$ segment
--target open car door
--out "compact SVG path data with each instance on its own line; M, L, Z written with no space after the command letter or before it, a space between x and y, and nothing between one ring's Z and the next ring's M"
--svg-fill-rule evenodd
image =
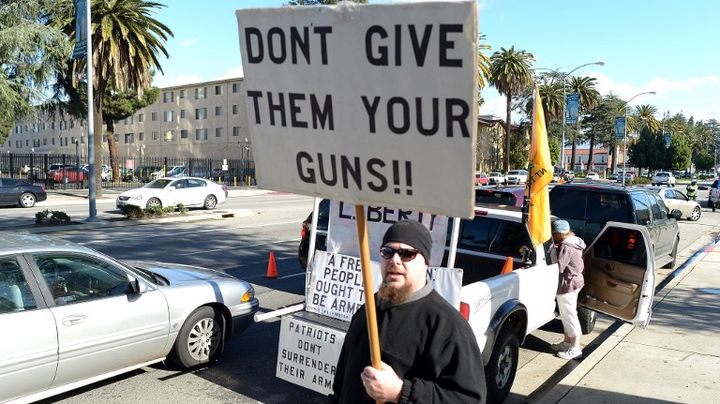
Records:
M655 271L652 246L649 232L645 226L633 224L616 222L607 222L604 228L584 253L585 270L584 268L585 286L581 291L578 300L578 305L645 328L650 321L655 285Z

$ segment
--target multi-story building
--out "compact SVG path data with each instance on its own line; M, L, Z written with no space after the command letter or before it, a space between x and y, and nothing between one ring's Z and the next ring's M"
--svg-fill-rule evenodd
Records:
M158 101L113 124L117 153L120 158L144 158L163 157L172 158L245 159L252 160L251 145L244 99L244 85L242 77L162 88ZM86 122L61 113L44 113L35 120L17 123L8 139L0 148L0 153L66 154L74 157L77 153L83 162L87 151L87 131ZM504 131L504 123L502 119L491 116L478 116L477 169L488 171L499 166L502 153L501 141ZM103 160L108 160L108 145L104 140L102 150Z
M151 157L233 159L251 159L250 139L244 105L243 78L236 78L163 88L159 98L155 103L139 110L127 118L113 123L118 155L122 157ZM75 154L77 144L81 154L86 154L87 123L59 113L44 113L35 120L16 124L6 142L0 146L0 152L20 153ZM103 159L108 157L107 142L103 142Z

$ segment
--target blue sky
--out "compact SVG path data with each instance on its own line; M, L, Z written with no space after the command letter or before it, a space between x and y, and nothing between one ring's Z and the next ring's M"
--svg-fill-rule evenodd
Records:
M587 2L563 0L540 1L522 0L479 0L479 30L494 49L514 47L533 53L536 60L533 66L568 71L582 64L602 60L605 66L591 66L578 70L574 74L596 77L601 94L614 93L626 99L644 91L655 91L657 95L642 95L631 103L656 105L660 117L666 110L673 114L681 112L698 120L720 119L720 1L710 0L671 1L667 0L611 0ZM288 0L206 0L199 2L184 0L159 0L168 6L159 11L155 17L170 27L176 35L166 43L170 58L161 61L164 73L156 75L155 84L160 87L226 78L243 76L234 10L243 8L278 7L286 4ZM482 94L486 102L480 113L504 117L505 99L492 88L486 88ZM387 3L391 0L370 0L369 3Z

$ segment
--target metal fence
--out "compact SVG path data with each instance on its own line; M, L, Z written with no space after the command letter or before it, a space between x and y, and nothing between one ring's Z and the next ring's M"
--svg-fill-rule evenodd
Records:
M163 176L191 176L207 178L220 183L233 186L246 185L255 185L255 167L253 159L230 159L222 160L189 158L147 157L141 158L120 156L118 160L119 176L115 177L112 173L109 161L96 169L96 175L102 177L102 187L123 188L131 188ZM30 182L44 184L47 189L79 189L87 187L87 174L82 168L86 162L79 159L76 155L66 154L9 153L0 155L0 176L26 179Z

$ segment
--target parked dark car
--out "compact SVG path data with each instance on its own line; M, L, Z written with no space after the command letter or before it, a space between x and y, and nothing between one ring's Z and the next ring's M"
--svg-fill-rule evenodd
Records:
M514 207L521 208L523 204L525 188L523 187L512 187L498 188L490 186L488 187L476 188L475 193L475 206L494 205L498 205L498 207Z
M47 200L47 195L45 189L40 185L34 185L24 180L9 178L0 178L0 205L5 206L18 206L26 208L33 207L36 202Z
M628 187L612 184L581 183L583 184L565 184L554 186L550 192L551 213L559 218L567 220L574 233L590 245L608 221L638 224L646 226L652 238L656 267L672 268L675 266L680 235L676 220L683 214L678 210L669 210L658 194L656 188Z

